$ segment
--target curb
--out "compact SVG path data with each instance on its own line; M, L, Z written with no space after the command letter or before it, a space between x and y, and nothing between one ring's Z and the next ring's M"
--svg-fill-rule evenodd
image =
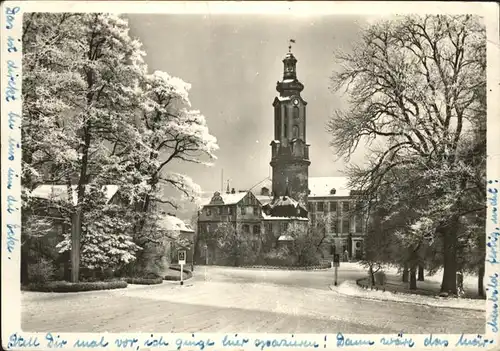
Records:
M481 309L473 307L471 308L466 307L446 306L440 306L433 304L424 303L418 302L413 302L396 300L388 299L383 299L376 297L372 297L370 298L362 296L355 295L351 295L340 292L333 286L329 284L329 289L334 292L340 295L364 300L378 301L385 302L391 302L404 304L415 305L430 307L444 308L462 310L482 312L484 313L487 308ZM415 295L418 296L422 295L401 293L398 295L409 296ZM362 286L358 285L358 281L366 278L361 278L356 280L356 286ZM391 291L386 291L389 292Z
M243 266L238 268L251 269L261 269L280 270L284 270L295 271L299 270L301 271L322 270L326 270L331 268L330 265L321 265L305 267L298 267L276 266L271 266L256 265L252 266Z

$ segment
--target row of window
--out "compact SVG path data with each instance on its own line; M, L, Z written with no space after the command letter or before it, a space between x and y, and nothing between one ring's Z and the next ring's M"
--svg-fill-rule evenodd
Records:
M241 228L244 233L250 233L251 228L252 229L252 233L255 234L260 234L261 230L259 225L253 225L251 226L247 224L243 224ZM212 230L216 230L217 226L217 224L203 223L199 223L199 228L201 232L211 232Z
M309 212L313 213L317 211L318 212L338 212L338 208L341 207L343 213L347 213L348 212L352 209L351 207L351 203L346 201L341 202L339 201L321 202L317 202L309 201L308 206ZM360 204L357 204L356 207L359 208Z
M330 232L335 233L343 233L358 232L362 232L362 220L358 215L355 219L355 223L348 219L336 220L330 220L329 223L324 223L324 227L321 221L318 223L316 215L312 214L310 216L312 226L322 225L325 231L328 224L330 228Z
M229 206L222 206L218 207L212 206L205 209L205 215L210 217L213 213L217 215L232 215L233 213L233 208ZM247 207L236 207L237 211L237 213L243 215L247 214L248 215L252 214L255 216L259 216L260 212L260 208L256 206L249 206Z

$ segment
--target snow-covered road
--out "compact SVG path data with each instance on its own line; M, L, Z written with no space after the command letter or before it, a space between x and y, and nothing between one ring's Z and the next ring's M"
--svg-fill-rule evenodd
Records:
M126 289L67 294L22 292L22 329L26 331L91 332L191 332L199 331L210 332L329 333L341 331L345 333L423 333L484 333L484 312L431 307L394 302L365 300L337 294L328 288L333 279L333 270L315 271L294 271L243 269L216 267L197 267L194 278L181 287L176 282L167 282L154 286L130 286ZM356 279L366 274L358 267L344 265L339 272L339 282Z

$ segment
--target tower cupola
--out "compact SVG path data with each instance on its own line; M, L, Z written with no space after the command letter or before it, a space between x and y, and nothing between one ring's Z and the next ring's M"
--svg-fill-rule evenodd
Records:
M276 90L283 96L299 95L302 90L304 89L304 85L298 81L297 76L296 66L297 60L291 51L291 44L289 47L289 52L287 53L282 61L284 66L283 71L283 80L277 82Z

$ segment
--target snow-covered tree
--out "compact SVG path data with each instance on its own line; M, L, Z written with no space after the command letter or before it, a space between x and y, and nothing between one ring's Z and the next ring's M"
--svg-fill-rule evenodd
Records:
M72 263L72 280L77 282L81 244L84 262L90 262L92 253L85 247L90 241L81 240L87 233L81 230L91 228L85 220L93 221L84 211L89 201L87 191L93 187L100 188L112 178L114 185L126 184L127 172L121 172L120 164L124 160L113 152L133 149L129 142L139 134L135 124L135 112L140 102L141 94L139 82L146 72L142 58L144 54L140 49L140 43L129 36L127 22L118 16L98 13L78 14L47 14L31 14L25 21L25 60L28 73L25 78L27 84L23 91L28 121L24 141L31 152L25 156L25 169L31 174L40 174L38 165L43 163L49 170L43 174L42 181L52 183L74 184L76 188L76 204L71 204L72 241L71 245ZM116 247L110 246L108 253L112 256ZM93 230L93 234L100 233L104 236L106 231ZM72 187L68 186L68 195L72 198ZM105 222L110 218L99 217ZM121 246L121 242L109 242Z
M145 77L141 86L144 94L139 121L139 129L141 133L141 145L147 151L145 157L136 160L134 167L137 172L144 175L145 185L142 199L137 203L136 210L144 215L136 227L136 233L144 242L152 239L143 236L143 229L147 221L151 221L150 214L153 204L166 204L176 209L178 205L178 198L164 198L165 186L174 188L186 198L193 199L199 195L200 191L199 186L189 177L171 170L172 166L179 162L183 162L207 164L207 160L215 158L214 152L218 149L216 138L209 133L205 117L199 111L190 109L191 104L188 97L188 93L191 86L179 78L171 76L164 72L158 71Z
M408 192L407 196L396 197L392 208L408 203L416 204L412 230L400 232L400 238L407 248L417 244L424 233L421 229L431 230L429 240L441 240L444 271L441 290L456 293L455 275L457 268L458 228L463 215L474 212L481 213L483 207L467 200L470 194L483 191L485 186L473 163L463 155L469 147L469 136L485 119L484 109L485 69L485 29L479 18L470 15L456 16L424 16L406 16L390 21L382 21L366 28L360 41L351 53L340 53L338 57L342 68L333 75L333 89L346 88L349 97L350 109L337 112L327 125L333 137L332 144L340 155L349 157L359 144L365 142L371 147L372 155L368 166L352 168L352 183L357 185L366 193L375 196L394 172L412 176L398 179L399 193ZM485 158L484 152L480 149L473 151L480 160Z
M213 233L215 241L219 250L218 252L226 262L235 266L239 266L244 263L252 263L260 249L258 246L260 242L260 238L249 232L245 232L240 226L237 228L234 223L228 222L224 222L218 224Z
M89 186L86 190L88 194L86 202L83 208L83 220L84 226L81 241L81 265L86 268L103 270L111 268L116 269L127 264L135 259L135 252L141 249L134 243L132 238L133 220L128 214L127 208L118 204L112 202L108 202L106 195L106 189ZM71 250L71 233L64 233L65 239L57 245L60 253L66 252Z

